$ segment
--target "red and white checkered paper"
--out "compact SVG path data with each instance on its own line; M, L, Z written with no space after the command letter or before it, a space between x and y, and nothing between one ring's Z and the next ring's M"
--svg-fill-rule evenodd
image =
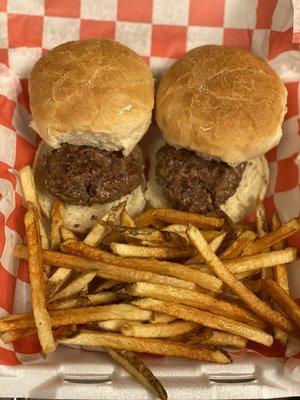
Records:
M18 177L18 169L33 161L37 140L36 134L27 126L31 119L28 106L27 79L33 64L50 49L64 41L94 38L113 38L129 46L147 61L156 76L160 76L165 69L189 49L203 44L226 44L248 49L269 62L275 68L288 89L288 109L283 127L284 134L280 144L267 154L271 173L270 185L265 202L269 214L276 208L284 221L299 214L300 202L299 185L300 157L299 104L300 56L297 33L293 31L293 10L291 0L63 0L0 0L0 256L0 316L30 310L30 301L27 263L13 258L14 244L24 239L23 217L25 209ZM29 337L18 341L11 345L4 345L0 340L0 365L17 365L38 358L39 347L36 338ZM255 351L271 357L286 357L286 365L295 370L296 360L300 358L299 347L294 343L286 351L276 344L271 350L253 346ZM295 297L300 297L300 274L295 264L290 273L292 290ZM300 234L291 238L290 245L297 246L300 238Z

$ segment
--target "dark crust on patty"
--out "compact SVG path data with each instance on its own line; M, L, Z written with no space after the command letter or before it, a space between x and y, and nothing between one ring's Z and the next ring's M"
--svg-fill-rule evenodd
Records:
M165 197L171 203L173 207L181 210L199 213L205 213L213 211L215 207L225 203L227 199L235 193L240 183L246 165L245 163L232 167L225 163L212 160L207 160L203 159L193 152L185 149L177 149L169 145L165 145L158 150L156 157L156 174L158 182L162 188Z
M61 147L43 155L37 173L37 178L45 191L65 202L71 204L82 205L105 204L120 199L121 197L130 193L142 183L142 166L133 156L123 157L121 152L109 152L88 146L77 146L64 143Z

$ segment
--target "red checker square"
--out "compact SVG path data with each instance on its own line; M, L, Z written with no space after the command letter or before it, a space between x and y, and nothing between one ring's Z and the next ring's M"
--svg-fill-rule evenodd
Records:
M0 365L4 365L11 366L20 365L21 363L16 356L15 352L0 347Z
M274 211L275 211L275 207L274 200L273 196L269 196L264 199L264 204L266 211L266 213L268 221L271 221L272 216Z
M7 67L8 65L8 50L6 49L0 49L0 63L5 64Z
M10 181L13 186L14 190L16 189L17 179L15 175L8 170L4 170L6 171L1 172L0 178L2 179L6 179L6 180Z
M13 342L13 346L15 351L22 354L36 354L41 352L41 348L37 334L32 334L32 335L22 338L19 339Z
M189 19L189 24L199 26L208 26L223 27L224 15L225 0L213 0L215 1L207 0L190 0Z
M0 107L1 111L0 116L0 124L3 125L12 130L15 131L15 129L13 125L12 124L12 120L15 107L15 102L2 95L0 95Z
M224 45L227 45L242 48L246 50L250 50L251 49L252 37L253 31L249 29L241 29L229 28L225 28L224 31Z
M152 18L152 12L153 0L118 0L118 13L117 18L119 21L142 22L151 22Z
M0 161L0 172L1 174L6 171L6 170L10 168L10 166L6 163L2 161ZM0 252L1 255L1 250ZM0 248L1 249L1 246Z
M8 218L6 224L7 226L18 233L23 240L25 237L24 217L25 213L25 209L23 205L23 200L21 196L16 192L15 195L15 208L14 210Z
M18 169L21 168L26 165L31 164L32 164L35 154L36 150L34 146L26 140L26 139L19 135L17 135L16 138L16 156L15 163L14 167Z
M7 0L1 0L0 3L0 12L6 12L7 8Z
M103 21L85 20L81 20L80 31L80 39L89 39L100 38L113 39L115 36L115 22L111 21Z
M28 79L23 79L20 79L22 90L18 95L18 102L22 104L25 109L30 113L29 101L28 84Z
M186 50L186 46L187 28L185 27L164 25L153 25L152 38L152 48L151 55L153 56L175 58L179 58L184 54Z
M293 37L293 32L292 28L288 30L283 32L273 31L270 32L269 43L269 52L268 59L270 59L274 58L281 53L285 51L293 50L297 50L300 48L299 44L295 43L292 43Z
M19 262L17 277L19 281L20 280L24 282L29 283L29 276L28 261L26 260L20 259Z
M299 249L300 247L300 232L297 232L291 236L287 239L288 245L290 247L294 247Z
M9 47L37 47L41 47L42 43L43 17L41 16L24 15L8 14L8 37Z
M300 43L300 32L293 32L293 43Z
M276 161L277 159L277 147L275 147L273 148L265 154L266 158L269 163L272 162Z
M277 179L275 188L275 192L282 192L290 190L296 187L298 183L298 167L296 163L295 162L296 155L292 155L294 156L287 158L283 160L279 160L277 165L278 165Z
M69 17L73 17L75 18L80 16L80 0L63 0L65 1L57 0L45 0L45 15L48 16Z
M285 120L298 115L298 95L299 83L297 82L289 82L284 84L286 88L288 93L287 104L287 112L285 116Z
M10 313L12 309L14 293L15 288L16 280L15 276L11 274L0 264L0 307Z
M256 24L256 28L259 29L270 29L272 24L273 13L275 9L277 2L277 0L258 0L258 3L256 11L256 17L257 15Z

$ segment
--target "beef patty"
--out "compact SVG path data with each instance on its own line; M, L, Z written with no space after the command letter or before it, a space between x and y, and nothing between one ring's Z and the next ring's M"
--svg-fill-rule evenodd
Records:
M173 207L181 210L199 213L205 213L213 210L215 206L225 203L227 199L233 195L238 187L242 177L246 164L241 164L235 167L232 167L225 163L212 160L205 160L201 158L193 152L185 149L177 149L168 145L165 145L158 150L156 157L157 162L156 171L158 182L162 188L165 197L171 203Z
M37 172L37 176L45 191L65 202L77 205L92 205L96 203L104 204L119 199L123 196L130 193L142 183L142 168L138 161L131 155L127 157L123 157L121 152L109 152L88 146L77 146L64 143L60 148L44 155L41 161L40 166Z

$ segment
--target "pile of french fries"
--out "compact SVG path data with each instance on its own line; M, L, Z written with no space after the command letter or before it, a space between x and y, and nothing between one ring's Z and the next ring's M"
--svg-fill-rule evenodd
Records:
M270 347L276 338L285 346L289 336L300 338L300 308L290 296L286 264L297 260L297 250L286 246L285 239L300 229L300 217L281 224L276 212L269 227L262 202L257 204L256 224L232 224L217 216L206 216L169 209L148 209L133 220L127 213L123 202L114 207L101 219L94 217L94 228L83 237L64 226L64 204L58 200L54 201L51 218L49 238L46 233L31 169L29 166L22 169L20 175L28 210L25 216L25 223L27 243L15 245L15 257L28 260L33 312L8 316L0 320L1 337L5 344L37 332L44 356L55 350L57 344L101 347L143 385L161 399L167 399L166 390L134 353L147 353L227 364L233 362L226 348L246 348L248 339Z

